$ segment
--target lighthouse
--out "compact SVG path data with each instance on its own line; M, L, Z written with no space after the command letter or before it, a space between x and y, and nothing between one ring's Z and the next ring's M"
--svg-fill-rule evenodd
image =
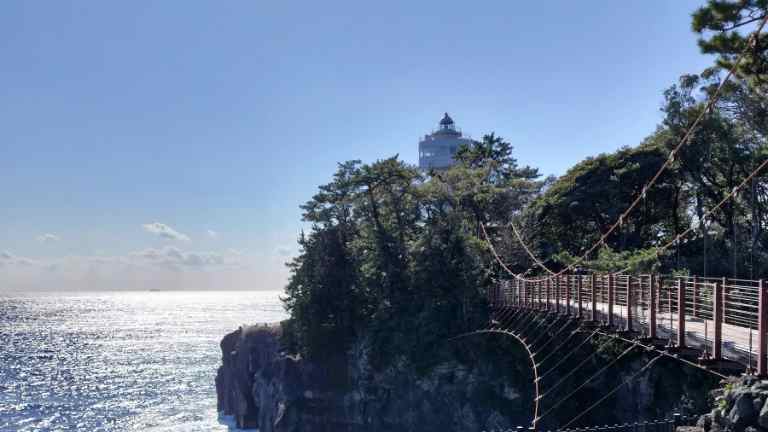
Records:
M425 136L419 143L419 168L423 170L438 169L447 169L455 163L454 156L457 151L462 144L470 145L473 141L468 138L464 138L461 132L456 129L454 121L446 111L440 122L436 131Z

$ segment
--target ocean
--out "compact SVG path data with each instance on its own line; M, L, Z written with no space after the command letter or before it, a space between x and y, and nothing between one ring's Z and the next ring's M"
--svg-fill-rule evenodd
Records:
M228 418L220 418L216 410L215 375L221 360L219 342L224 335L241 325L278 321L287 317L275 291L236 291L196 292L160 291L156 292L121 292L0 294L0 431L219 431L236 430Z

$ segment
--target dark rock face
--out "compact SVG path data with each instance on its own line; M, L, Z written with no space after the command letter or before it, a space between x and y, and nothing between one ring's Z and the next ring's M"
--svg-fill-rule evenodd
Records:
M260 432L338 431L407 431L504 430L529 425L533 408L532 372L524 350L514 346L494 359L477 354L471 362L454 360L450 357L419 372L417 367L401 359L378 371L371 367L365 342L356 343L349 352L340 354L339 358L316 363L280 352L278 328L262 326L241 328L225 336L221 343L223 362L216 379L219 409L223 414L234 416L240 427L258 428ZM707 392L713 387L695 369L691 371L671 360L658 362L656 367L625 386L580 421L580 426L662 418L674 411L681 411L685 414L699 413L708 408ZM646 354L638 353L634 357L625 359L583 388L576 398L570 398L538 425L543 429L552 429L564 424L583 411L588 402L597 400L646 365L649 359ZM605 359L594 358L583 372L568 376L562 387L546 396L544 407L551 406L606 363ZM744 397L735 418L742 426L756 422L761 412L766 411L764 418L768 420L768 408L755 409L757 399ZM566 364L560 373L553 373L542 384L544 393L570 371ZM700 424L710 432L721 425L710 416ZM591 350L573 356L569 361L574 365L591 355ZM489 340L494 346L502 340ZM730 410L721 415L729 418Z
M217 372L216 383L218 406L219 411L227 415L234 415L239 427L256 427L262 410L262 405L256 403L252 394L255 378L254 372L272 363L273 359L277 357L279 345L273 328L248 326L240 328L236 331L225 336L220 344L222 351L222 365Z
M279 353L278 332L271 327L245 327L227 335L222 341L223 365L219 368L216 383L219 409L224 415L233 415L239 427L258 428L260 432L316 431L407 431L504 429L528 422L531 412L529 382L521 383L523 393L512 386L498 381L496 372L489 366L471 369L454 362L441 363L425 375L418 374L408 365L394 365L386 370L374 373L368 364L364 348L354 350L342 358L318 365L300 358Z
M722 381L723 387L713 392L714 398L714 407L711 412L700 417L697 425L707 432L768 432L768 381L758 380L752 376L739 377Z

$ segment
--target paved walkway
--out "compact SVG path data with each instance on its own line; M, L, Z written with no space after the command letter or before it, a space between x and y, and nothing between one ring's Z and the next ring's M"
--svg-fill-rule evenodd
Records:
M757 356L758 334L757 330L726 323L722 323L723 356L747 364L751 354L751 361L754 366ZM707 352L712 353L712 342L714 334L714 321L686 315L685 329L686 333L686 346L704 351L706 342ZM677 311L657 313L657 335L661 338L672 338L676 343L678 334L677 323ZM637 307L633 309L633 329L643 334L648 334L648 310ZM626 327L626 306L620 305L613 305L614 323L618 326ZM599 321L607 321L608 304L604 302L596 302L598 317ZM582 303L582 309L585 317L589 317L591 312L591 303ZM577 302L571 301L571 314L577 314ZM551 311L555 309L555 301L550 299ZM565 312L565 302L561 301L560 310Z

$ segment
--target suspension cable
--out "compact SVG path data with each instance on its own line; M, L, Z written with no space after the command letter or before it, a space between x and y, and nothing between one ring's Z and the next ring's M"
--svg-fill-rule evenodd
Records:
M675 147L670 151L669 156L651 179L643 187L640 194L634 199L630 205L597 241L588 249L567 266L558 272L551 270L539 259L532 253L519 234L513 223L512 226L520 243L532 259L552 276L559 276L571 270L581 263L616 230L639 204L650 188L654 186L663 173L673 164L677 152L688 142L703 119L713 108L720 97L722 90L735 73L737 68L751 48L751 44L756 41L768 21L768 15L766 15L752 34L744 49L738 56L726 75L712 94L704 108L699 114ZM512 272L497 257L502 267L515 277L519 279L520 275ZM481 223L486 239L489 240L482 223ZM492 248L495 256L495 249Z
M601 353L603 348L609 344L607 343L613 342L609 339L607 339L595 351L584 359L576 366L553 385L549 388L547 392L541 396L543 398L551 393L568 378L575 373L585 364L595 356L600 353ZM630 348L634 348L634 345L630 347ZM626 352L630 351L628 349Z
M595 335L599 332L599 327L589 335L576 347L571 350L563 357L559 361L540 377L540 380L554 371L572 355L575 353ZM539 362L539 365L542 365L546 359L559 350L554 350L552 353Z
M552 335L550 339L549 339L542 345L537 350L534 354L535 355L545 347L552 341L556 339L560 334L572 324L571 322L567 320L562 327L561 327ZM534 345L537 341L533 343L531 344ZM572 334L568 336L570 337Z
M542 337L546 336L548 331L557 323L561 320L562 316L556 316L549 325L545 327L543 331L530 343L532 347L542 339ZM560 328L564 328L566 326L564 326ZM556 337L554 334L552 337Z
M585 409L581 411L578 415L565 424L561 429L565 429L577 420L586 414L608 398L612 395L622 387L632 381L641 374L653 366L656 361L662 357L661 355L658 355L652 359L648 361L648 363L635 373L621 383L615 387L609 392L597 401Z
M624 337L603 332L600 332L601 335L610 337L621 340L628 343L634 343L646 349L646 350L655 352L663 356L671 358L693 367L697 368L724 379L728 378L728 376L711 369L709 369L698 364L678 356L676 356L664 350L660 350L652 345L647 345L631 340L624 338Z
M538 375L538 368L529 345L525 343L524 339L519 336L515 333L510 331L488 330L484 330L482 331L478 331L467 333L448 339L450 341L476 334L490 334L492 333L508 335L516 339L523 347L525 349L531 363L534 375L533 383L535 396L534 399L534 411L531 423L534 430L536 430L539 418L539 409L540 391Z
M540 420L551 412L572 396L591 381L606 370L615 364L617 361L630 352L630 351L638 346L637 344L632 344L632 345L616 357L610 362L578 386L571 392L561 399L547 410L545 413L540 416L538 420ZM546 396L554 389L550 389L550 391L540 397Z

